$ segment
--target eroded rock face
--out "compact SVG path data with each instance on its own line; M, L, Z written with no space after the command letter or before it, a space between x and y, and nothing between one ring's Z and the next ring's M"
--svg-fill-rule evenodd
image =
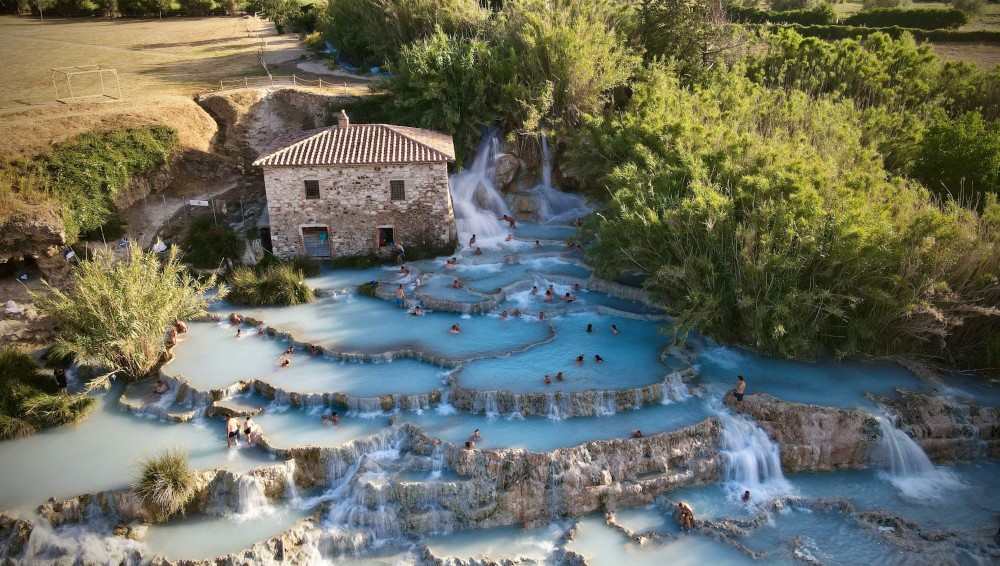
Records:
M498 156L496 168L494 176L494 184L499 190L504 191L518 176L526 167L520 158L510 154L502 154Z
M719 480L722 462L718 452L722 426L717 419L711 418L697 424L667 433L646 437L591 442L580 446L541 453L518 449L487 451L452 449L447 455L447 461L456 472L494 488L497 497L473 518L477 527L519 524L526 527L538 526L561 516L578 516L597 511L651 503L656 495L681 486L702 484Z
M922 447L932 461L936 463L953 463L957 461L972 461L984 458L1000 458L1000 408L961 403L944 398L900 390L900 398L876 397L877 401L897 416L897 425L915 439Z
M782 470L786 473L809 471L828 471L836 469L858 469L867 467L869 451L879 439L877 421L867 412L857 409L846 409L786 402L766 394L755 394L744 397L744 410L767 432L769 437L780 445ZM724 398L725 405L735 407L735 399L731 393Z

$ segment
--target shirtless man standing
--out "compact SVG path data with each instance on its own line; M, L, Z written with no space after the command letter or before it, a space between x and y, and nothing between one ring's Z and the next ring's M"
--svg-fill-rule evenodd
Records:
M738 403L738 410L742 412L743 410L743 401L746 384L743 376L739 374L738 379L738 383L734 391L735 397Z
M239 423L232 415L228 416L226 421L227 441L227 447L238 446Z

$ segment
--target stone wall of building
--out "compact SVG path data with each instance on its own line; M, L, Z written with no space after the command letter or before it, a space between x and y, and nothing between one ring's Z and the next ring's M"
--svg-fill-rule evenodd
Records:
M327 226L332 257L359 255L378 250L378 228L388 226L394 229L394 240L404 245L419 243L441 246L457 239L457 230L448 186L447 163L415 163L411 164L284 167L264 167L264 173L274 255L287 258L303 253L302 228ZM405 184L405 199L393 201L390 197L390 180L402 180ZM319 199L306 199L305 180L319 181L320 195Z

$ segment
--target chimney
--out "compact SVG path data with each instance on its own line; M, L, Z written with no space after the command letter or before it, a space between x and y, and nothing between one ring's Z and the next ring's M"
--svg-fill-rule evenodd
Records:
M338 116L338 127L346 130L349 126L349 119L347 115L345 110L341 110L340 114Z

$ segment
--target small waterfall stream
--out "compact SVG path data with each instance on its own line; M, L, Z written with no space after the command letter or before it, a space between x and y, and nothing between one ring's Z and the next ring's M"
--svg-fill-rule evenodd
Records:
M745 490L750 490L752 501L765 501L775 496L790 494L795 491L793 487L785 478L781 469L779 446L769 438L766 432L749 419L732 413L724 409L717 409L716 414L721 421L723 428L721 452L724 458L724 481L734 496L740 497Z
M935 467L920 445L912 438L893 424L890 419L884 416L876 416L880 429L881 437L872 454L873 465L884 470L886 478L905 496L915 499L939 499L949 490L961 487L961 483L951 471Z
M248 475L242 475L238 481L238 496L237 519L246 519L255 518L267 514L272 514L274 510L266 496L263 484L259 478Z

